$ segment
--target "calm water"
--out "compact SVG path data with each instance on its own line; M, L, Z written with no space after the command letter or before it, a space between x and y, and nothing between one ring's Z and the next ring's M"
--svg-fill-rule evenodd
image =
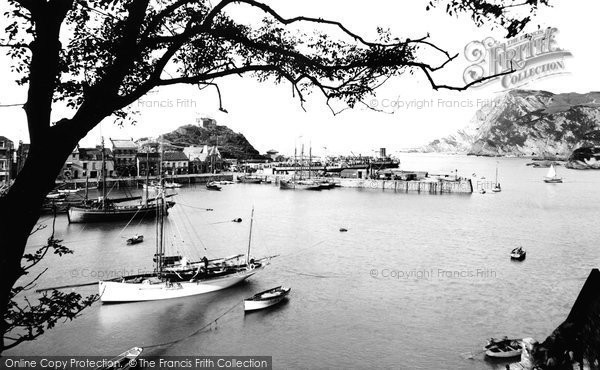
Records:
M541 181L547 170L527 167L522 159L502 159L499 163L502 194L445 195L408 194L377 190L339 189L318 192L282 191L271 185L228 185L220 192L208 192L202 186L178 189L177 204L170 214L168 248L195 257L216 257L244 253L247 243L250 209L255 206L253 256L280 254L268 268L245 283L217 293L168 301L111 305L94 304L82 317L53 329L37 341L20 346L12 354L60 354L115 355L132 346L148 346L181 339L173 345L146 349L145 355L272 355L275 368L412 368L493 369L504 365L483 360L482 354L466 360L464 353L478 352L488 337L507 335L517 337L531 336L543 340L567 315L589 271L600 264L597 245L600 235L596 222L600 203L600 172L556 169L565 179L565 184L546 184ZM153 222L113 225L68 225L65 216L57 219L57 235L76 251L74 255L46 259L50 269L38 286L50 286L98 280L99 275L110 277L152 267L154 228ZM402 165L404 169L426 169L434 173L458 169L460 174L493 177L497 159L456 156L404 155ZM241 300L255 292L280 284L292 286L290 302L270 310L244 315ZM527 249L527 260L521 263L509 261L508 252L517 245ZM145 243L126 247L125 238L137 232L145 234ZM31 250L49 235L40 232L30 240ZM200 333L194 333L231 308L231 311ZM96 293L96 287L78 288L82 294ZM239 216L245 220L240 225L228 221ZM340 226L350 230L340 234ZM211 213L200 209L213 208Z

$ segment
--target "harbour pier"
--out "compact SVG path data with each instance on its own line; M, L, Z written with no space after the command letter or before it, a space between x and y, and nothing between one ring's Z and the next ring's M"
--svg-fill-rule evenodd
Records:
M193 184L195 183L204 184L211 181L233 181L233 174L229 173L221 174L215 174L205 173L203 174L184 174L168 176L166 178L170 181L183 184ZM137 187L142 185L146 180L146 176L132 176L130 177L107 177L106 180L107 186L124 187ZM80 188L85 188L86 180L85 178L79 179L61 180L57 180L55 184L75 184L75 187ZM96 178L92 179L87 179L88 184L91 186L102 183L101 178ZM157 176L149 176L148 180L151 182L154 181L158 181L159 177Z

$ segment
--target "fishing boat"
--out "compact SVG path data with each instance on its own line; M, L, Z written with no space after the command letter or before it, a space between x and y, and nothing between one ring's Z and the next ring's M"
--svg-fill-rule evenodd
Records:
M98 367L96 370L130 369L137 368L135 360L142 352L144 348L138 347L134 347L107 361L107 366Z
M486 194L486 190L483 188L482 187L479 191L480 194Z
M296 179L296 172L297 162L296 157L296 148L294 154L294 173L292 179L284 180L280 180L280 189L307 190L319 190L323 189L322 185L320 181L311 179L310 176L311 171L310 166L311 159L309 162L309 179L304 179L303 176L304 167L303 169L304 153L304 145L302 145L299 179Z
M91 201L87 200L87 190L86 193L86 198L81 204L74 206L69 206L67 211L68 223L75 223L104 222L123 221L127 221L135 219L155 218L157 208L155 202L157 198L149 199L148 193L149 187L145 186L146 195L145 202L135 205L120 205L119 203L143 198L141 197L133 197L117 199L110 199L107 197L106 174L106 163L104 145L104 140L102 140L102 196L97 199ZM176 205L172 200L165 203L165 209L164 216L168 215L168 209ZM159 169L162 173L162 157L159 165ZM148 175L147 173L146 184L148 184ZM176 194L170 194L168 197L174 196Z
M232 286L245 280L266 267L268 259L255 260L250 257L250 252L252 236L253 210L251 220L248 247L245 258L239 259L242 255L210 261L205 257L202 261L189 263L186 258L179 256L165 256L164 241L164 217L166 209L164 191L161 187L159 191L161 201L156 203L157 211L156 225L157 231L156 252L154 256L155 268L152 273L134 275L125 277L119 281L99 281L99 296L102 303L115 303L160 300L192 296L221 290Z
M511 339L505 338L498 340L493 338L488 341L488 344L484 347L485 353L488 357L497 358L510 358L520 356L522 352L521 339Z
M555 169L553 164L552 164L547 174L544 178L544 182L549 183L561 183L563 182L561 177L558 177Z
M525 259L526 257L526 251L523 250L522 247L517 247L519 248L514 248L511 252L510 256L512 260L516 260L521 261Z
M206 187L208 190L219 191L222 189L216 182L208 182L206 185Z
M343 227L338 230L341 232L347 232L348 230L349 229Z
M311 180L295 180L280 180L280 189L285 189L306 190L322 190L321 184L315 181Z
M140 235L136 234L136 235L132 237L127 239L126 243L129 245L132 245L142 243L144 239L143 235Z
M258 293L251 297L244 300L244 307L245 311L250 311L262 309L275 305L279 303L284 300L291 290L291 288L281 287L283 286L278 286L278 287L266 290L262 292Z

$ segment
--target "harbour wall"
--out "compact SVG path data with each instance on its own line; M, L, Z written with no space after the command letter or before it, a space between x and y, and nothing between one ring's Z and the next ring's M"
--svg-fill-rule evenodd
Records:
M373 189L392 190L396 192L411 192L433 194L448 194L452 193L471 194L475 190L471 179L465 179L454 181L421 181L415 180L411 181L397 180L365 179L345 178L330 177L326 179L333 179L340 187L352 188ZM280 180L292 178L286 175L255 175L278 186Z
M452 193L473 193L473 186L470 179L457 181L414 181L392 180L364 179L341 179L337 180L342 187L357 188L364 188L388 190L392 190L398 192L411 192L437 194Z

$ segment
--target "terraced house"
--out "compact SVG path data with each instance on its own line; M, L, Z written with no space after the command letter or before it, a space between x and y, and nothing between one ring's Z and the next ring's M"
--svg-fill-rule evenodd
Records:
M9 184L12 178L12 168L14 152L14 147L13 142L4 136L0 136L0 185Z
M113 160L114 158L114 170L116 176L122 177L137 176L137 167L136 158L138 151L138 147L132 139L123 140L119 139L112 139L111 137Z

